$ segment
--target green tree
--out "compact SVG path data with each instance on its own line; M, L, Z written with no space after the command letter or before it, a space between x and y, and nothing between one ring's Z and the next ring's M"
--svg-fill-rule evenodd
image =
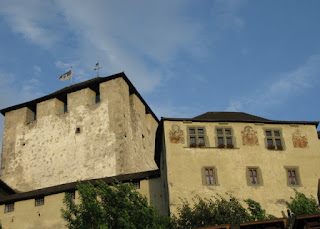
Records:
M188 228L205 227L226 224L237 224L242 222L251 221L270 219L275 217L271 215L266 214L266 211L262 209L260 204L254 200L248 199L244 201L248 204L248 209L244 208L240 203L235 197L231 196L227 199L220 196L216 197L213 199L203 199L197 195L193 201L194 203L193 208L187 201L183 201L182 206L178 208L178 212L177 216L172 216L172 226L177 229Z
M111 186L102 181L96 186L94 186L90 183L82 184L78 184L77 189L78 189L80 200L78 205L68 193L64 199L65 209L61 209L63 219L67 222L66 226L70 229L107 229L122 228L126 229L151 228L167 228L168 219L160 217L155 209L148 205L146 198L139 193L129 184L123 184L115 180Z
M259 202L257 202L251 199L247 199L243 201L248 205L248 208L247 208L250 213L250 220L248 221L257 221L271 219L275 219L276 217L272 215L266 213L266 210L262 209L262 208Z
M310 198L306 197L303 193L301 193L296 190L294 190L295 192L295 197L290 197L291 201L290 202L286 202L287 208L289 209L290 213L296 216L302 215L305 214L313 214L318 213L320 212L320 208L317 203L316 199L312 196Z

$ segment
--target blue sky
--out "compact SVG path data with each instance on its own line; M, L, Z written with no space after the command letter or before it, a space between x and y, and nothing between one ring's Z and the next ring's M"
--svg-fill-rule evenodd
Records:
M0 0L0 109L51 93L69 85L69 81L58 81L59 76L73 66L73 82L77 83L97 76L93 69L98 59L102 67L100 75L105 76L124 71L150 106L159 117L193 117L208 111L241 111L276 120L315 121L320 120L319 91L320 79L320 1L274 0L255 1L233 0L213 0L191 1L183 0L141 1L112 1L98 0L86 1L56 0L48 1ZM3 116L0 120L1 136L3 125Z

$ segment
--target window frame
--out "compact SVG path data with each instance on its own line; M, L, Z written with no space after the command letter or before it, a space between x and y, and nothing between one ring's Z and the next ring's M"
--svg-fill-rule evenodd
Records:
M216 126L215 129L215 135L216 147L223 149L231 149L236 147L236 141L234 131L232 127L230 126ZM232 145L232 147L227 147L228 143L227 142L227 137L231 137ZM221 147L219 146L220 144L218 139L220 138L218 137L223 137L223 142L224 147ZM231 135L225 135L226 129L231 131ZM218 135L218 130L221 129L222 129L223 134L222 135Z
M66 194L67 192L74 201L76 197L76 191L75 190L66 192Z
M141 188L141 184L140 180L136 180L138 181L133 181L131 182L135 190L140 190Z
M285 169L287 182L287 186L292 187L301 187L302 185L299 169L299 166L286 166L284 167ZM294 169L296 176L297 184L293 184L290 182L290 178L288 172L289 170L293 171Z
M203 185L206 186L219 186L218 180L218 176L217 173L218 175L217 168L214 166L203 166L201 170L202 182ZM207 179L206 170L208 169L212 169L213 171L214 182L216 183L213 184L207 184L207 180L206 177Z
M187 135L188 133L187 141L188 147L193 148L202 148L200 147L199 146L199 138L202 137L204 138L204 146L202 147L210 147L205 126L188 126L187 129ZM195 137L196 141L196 145L195 147L191 147L191 142L190 138L192 137ZM190 129L194 129L195 130L195 134L190 134ZM203 134L199 134L198 131L199 129L203 129Z
M4 213L7 213L14 212L14 205L15 203L14 202L12 203L5 204Z
M263 181L262 172L259 166L246 166L246 175L247 185L250 186L254 186L252 187L258 186L256 187L261 186L263 185ZM250 170L255 170L257 173L257 177L256 175L258 183L257 184L253 184L251 181Z
M265 145L266 149L271 150L284 151L285 149L285 144L282 131L282 128L264 128L265 141ZM273 143L274 148L268 148L268 139L271 139ZM281 147L283 148L278 148L276 141L278 138L281 142ZM280 136L275 136L274 132L276 132L277 130L280 134ZM269 131L271 132L271 136L267 136L267 131Z
M35 198L35 207L43 206L45 203L44 196L39 197Z

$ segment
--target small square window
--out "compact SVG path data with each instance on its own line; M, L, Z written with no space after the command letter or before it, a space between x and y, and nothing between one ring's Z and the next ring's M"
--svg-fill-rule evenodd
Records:
M266 131L266 136L272 136L271 131Z
M225 129L225 135L231 135L231 130L229 129Z
M268 146L272 146L273 144L273 140L271 139L267 139L267 142Z
M278 131L274 131L274 136L280 136L280 132Z
M222 129L217 129L217 134L219 135L223 135L223 133Z
M189 129L189 134L195 134L195 129Z
M75 191L69 191L68 193L74 201L75 198Z
M35 206L38 207L36 206L40 206L44 205L44 197L38 197L40 198L36 198L35 201Z
M202 129L198 129L198 134L204 134L204 130Z
M8 203L10 204L5 204L5 211L4 212L6 213L15 211L14 210L14 203Z
M136 181L138 182L134 182L132 183L134 187L136 190L139 189L140 189L140 181Z

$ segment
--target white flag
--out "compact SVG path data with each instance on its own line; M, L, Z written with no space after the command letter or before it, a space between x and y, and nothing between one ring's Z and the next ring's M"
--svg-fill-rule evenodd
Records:
M68 80L72 78L72 70L71 70L66 73L60 76L59 80L63 81L64 80Z

